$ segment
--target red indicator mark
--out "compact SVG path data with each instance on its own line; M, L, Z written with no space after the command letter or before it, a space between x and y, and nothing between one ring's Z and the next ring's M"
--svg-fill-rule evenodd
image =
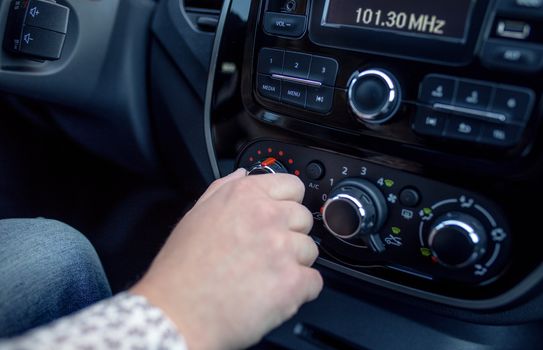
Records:
M262 151L261 150L257 150L257 154L260 155L262 154Z
M269 158L265 160L260 164L265 167L274 165L275 164L277 160L274 158Z
M289 159L288 162L290 165L294 164L294 160L293 159Z
M278 152L279 156L282 156L280 157L284 156L284 151L280 151Z
M270 152L270 155L273 151L273 149L272 148L268 148L267 150L269 154Z
M297 176L301 176L299 175L301 174L299 170L295 170L294 174Z
M250 156L252 157L249 157L249 161L252 162L254 162L254 157Z
M432 257L431 259L434 264L437 264L438 262L438 261L437 257L433 256Z

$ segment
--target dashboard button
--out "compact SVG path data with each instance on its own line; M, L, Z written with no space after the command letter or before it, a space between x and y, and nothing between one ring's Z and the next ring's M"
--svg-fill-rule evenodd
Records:
M317 56L313 56L312 58L309 76L309 79L312 80L321 82L326 85L334 86L336 80L339 67L338 63L336 60L329 58Z
M62 51L66 35L57 32L29 26L24 26L23 31L20 52L26 54L39 58L55 60L60 58Z
M321 87L307 87L307 102L306 107L310 110L321 113L327 113L331 111L332 107L333 100L334 94L334 88L330 87L323 86Z
M430 109L424 108L419 108L417 112L413 126L414 131L420 134L431 136L441 136L443 133L448 115L443 113L437 112Z
M444 136L451 139L468 141L475 142L479 137L481 133L482 127L481 123L475 120L464 118L453 118L455 117L449 119L446 127Z
M484 46L481 55L481 60L487 67L517 71L535 72L541 70L543 67L543 51L541 48L523 44L512 44L508 41L497 41L488 41Z
M306 29L306 17L301 15L283 14L279 13L267 12L264 16L264 31L268 34L275 35L279 35L291 37L301 37L305 33Z
M495 125L489 124L483 126L481 142L488 145L506 147L510 147L514 146L520 142L522 132L522 128L518 126L510 125Z
M492 106L492 111L507 114L509 121L525 123L529 117L535 96L533 91L527 89L497 88L494 100Z
M259 73L270 74L282 74L283 72L284 51L275 49L264 48L259 52L258 71Z
M421 86L420 97L420 101L431 104L437 103L451 104L453 100L456 84L456 80L452 78L437 76L430 75L425 78Z
M313 161L307 165L306 170L307 177L311 180L317 181L322 179L324 176L325 171L323 166L321 162Z
M307 94L307 90L306 86L301 85L283 81L281 84L281 100L286 103L301 107L305 107L305 105Z
M311 61L311 55L287 51L285 54L283 70L283 74L289 76L306 79L308 78Z
M485 110L488 108L492 94L493 88L489 85L484 85L470 82L460 81L459 84L455 104L459 106L470 108Z
M257 88L260 94L265 97L275 100L279 101L281 98L281 83L279 80L273 79L270 76L259 74L257 78Z
M406 188L401 191L400 196L400 203L405 206L413 208L418 206L421 200L421 197L418 191L412 188Z
M36 27L61 33L66 34L68 25L69 13L70 12L69 8L61 5L54 2L42 0L30 0L26 17L25 24Z

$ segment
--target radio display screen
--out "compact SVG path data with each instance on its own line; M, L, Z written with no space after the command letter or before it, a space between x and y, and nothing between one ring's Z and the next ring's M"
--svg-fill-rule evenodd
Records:
M440 0L327 0L322 23L324 26L339 27L347 27L373 30L398 32L417 36L441 38L446 38L460 41L465 39L468 25L476 0L452 0L448 1Z

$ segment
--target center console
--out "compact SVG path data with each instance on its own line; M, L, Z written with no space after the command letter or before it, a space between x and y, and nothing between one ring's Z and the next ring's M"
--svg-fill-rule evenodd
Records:
M208 144L217 175L242 166L253 175L285 172L300 177L307 187L304 203L313 213L316 224L311 234L321 249L319 264L353 283L372 284L442 304L477 309L500 307L517 299L541 281L543 271L538 246L533 244L537 229L539 209L528 202L543 193L538 178L543 175L540 130L542 85L539 78L543 69L543 4L536 1L506 0L415 1L337 0L270 0L249 2L227 1L216 42L207 100Z

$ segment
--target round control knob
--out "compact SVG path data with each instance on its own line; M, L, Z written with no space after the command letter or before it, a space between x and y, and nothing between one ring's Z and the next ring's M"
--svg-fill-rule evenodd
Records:
M401 99L401 93L399 88L399 84L392 74L384 70L372 69L355 74L351 80L348 90L348 99L351 109L360 120L366 123L378 124L386 122L395 114L399 107Z
M248 176L255 175L271 174L282 173L288 173L287 169L278 161L274 158L269 158L265 160L257 163L251 167L248 171Z
M462 268L473 264L485 253L487 244L487 239L485 230L483 226L478 220L471 216L460 212L453 212L437 219L431 229L428 239L428 244L434 256L441 265L451 268Z
M357 237L367 242L371 248L377 251L381 251L385 248L376 233L383 225L387 217L387 207L385 199L382 194L376 186L369 182L361 179L348 179L341 182L333 188L323 209L323 219L325 226L330 233L339 238L345 240L349 240Z

